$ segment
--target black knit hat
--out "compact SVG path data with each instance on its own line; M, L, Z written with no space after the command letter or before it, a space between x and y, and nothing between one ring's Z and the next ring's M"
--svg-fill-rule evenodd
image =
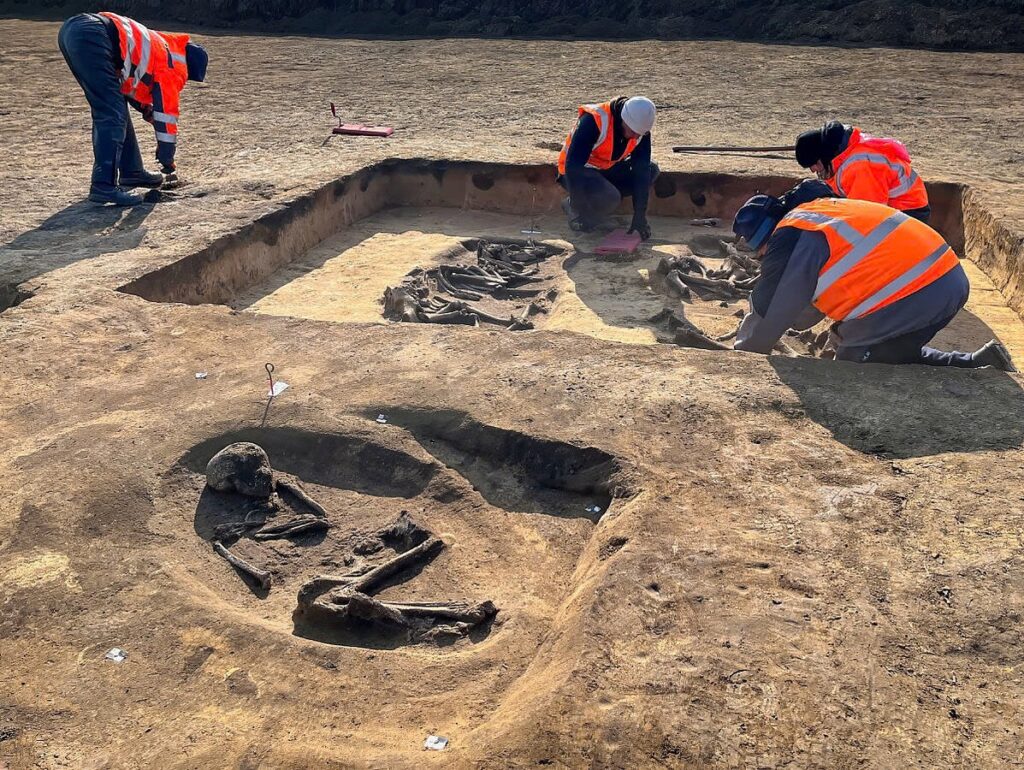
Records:
M809 168L819 161L826 163L830 162L840 153L847 138L849 127L838 121L833 120L825 123L822 128L803 132L798 136L795 147L796 158L799 165L805 168Z
M838 121L833 120L824 124L821 130L820 153L820 159L824 162L830 162L840 153L846 140L849 127Z
M799 165L804 168L809 168L819 161L821 157L822 133L821 129L814 129L800 134L796 140L795 151L796 159Z

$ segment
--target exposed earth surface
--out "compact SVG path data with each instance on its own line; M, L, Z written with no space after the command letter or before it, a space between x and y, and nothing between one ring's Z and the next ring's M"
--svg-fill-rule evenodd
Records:
M210 81L183 93L179 164L184 185L129 211L85 204L91 161L88 106L56 48L57 23L0 20L0 351L3 368L0 428L0 768L393 767L1006 768L1024 764L1024 633L1024 378L1019 374L853 364L676 347L652 318L678 305L712 334L726 332L743 303L684 303L661 296L652 277L661 256L729 237L724 210L717 228L689 224L694 210L732 205L721 190L779 184L798 173L792 160L672 155L671 144L780 144L832 116L906 141L922 177L944 183L946 236L959 241L973 288L971 304L938 342L967 349L996 336L1023 362L1022 284L1024 57L1008 54L835 49L726 42L574 42L499 40L353 40L209 33ZM595 237L573 234L559 215L550 167L579 102L641 91L659 103L654 160L686 189L655 200L654 239L629 259L595 259ZM389 322L380 296L417 266L438 265L468 238L525 238L529 229L559 252L541 266L546 286L558 289L531 330ZM412 545L383 535L402 515L445 546L381 587L381 601L493 603L498 613L460 637L442 642L314 621L295 611L299 588L312 577L377 567ZM274 577L266 590L233 569L211 545L218 522L247 515L242 498L205 488L205 462L235 440L260 443L279 477L295 481L327 511L327 533L272 540L240 539L232 551ZM330 100L347 120L395 126L389 140L331 136ZM267 362L288 389L268 400ZM508 187L501 174L526 168L526 187ZM154 151L148 127L136 121L145 157ZM423 750L430 734L449 739L444 751ZM306 505L282 493L282 515ZM468 160L486 170L458 176Z

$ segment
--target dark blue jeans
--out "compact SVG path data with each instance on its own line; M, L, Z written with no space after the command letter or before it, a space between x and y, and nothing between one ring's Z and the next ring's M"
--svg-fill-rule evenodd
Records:
M955 352L944 352L925 346L935 335L952 321L951 317L937 323L892 339L866 346L847 346L838 348L836 359L864 363L907 364L919 364L935 366L949 366L963 368L977 368L981 366L974 361L971 353Z
M571 206L583 221L590 223L598 222L617 208L624 197L631 197L633 193L633 169L630 161L626 160L604 171L587 167L581 172L579 184L574 185L572 192ZM651 161L649 186L653 184L660 172L658 165ZM560 182L564 187L567 183L560 177Z
M60 29L58 36L59 47L71 70L85 94L91 109L93 122L92 137L94 157L92 187L95 191L110 192L117 186L119 175L135 175L145 169L129 113L126 98L120 91L120 78L116 67L114 46L106 27L99 17L92 14L80 14L67 20Z
M906 215L913 217L926 224L929 223L931 211L929 204L917 209L903 211Z

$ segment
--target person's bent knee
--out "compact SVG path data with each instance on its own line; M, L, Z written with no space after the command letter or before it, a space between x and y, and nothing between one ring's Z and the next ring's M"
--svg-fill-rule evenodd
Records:
M650 182L652 185L660 174L660 168L657 163L652 161L650 164Z
M618 208L622 201L622 195L612 185L608 185L607 188L596 192L591 201L593 210L595 214L602 217L610 214Z

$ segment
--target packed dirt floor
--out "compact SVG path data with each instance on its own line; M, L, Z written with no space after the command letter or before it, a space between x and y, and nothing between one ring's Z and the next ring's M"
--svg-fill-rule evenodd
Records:
M632 263L580 259L567 269L565 300L535 332L383 322L371 301L410 259L392 240L411 231L417 248L444 249L452 238L525 229L531 220L487 212L382 210L221 304L154 303L117 288L202 249L290 201L385 157L551 163L578 102L641 90L660 104L654 155L665 170L795 175L791 161L671 155L670 143L778 143L833 115L906 140L924 177L966 184L1019 248L1024 215L1018 118L1024 111L1024 56L702 43L592 43L450 40L384 41L209 35L210 83L184 93L179 164L186 186L129 212L84 205L90 162L88 107L55 47L57 24L0 20L0 308L3 390L0 411L0 768L358 767L1004 768L1024 765L1024 450L1024 377L997 372L858 365L655 345L642 278L678 222L654 218L655 238ZM446 544L438 556L385 587L383 598L399 601L493 601L498 615L465 638L442 645L316 625L293 613L298 587L312 576L381 563L357 543L405 513ZM213 453L234 439L255 440L329 512L327 536L239 544L238 553L274 573L269 592L248 583L210 548L211 525L237 502L204 488L203 467ZM1022 323L978 265L968 265L976 294L946 341L967 347L996 335L1024 358ZM391 140L328 138L330 99L348 119L396 126ZM545 236L586 248L547 211L537 222ZM290 387L268 402L265 363ZM428 734L449 738L445 751L424 751ZM114 646L128 652L122 664L104 658ZM136 122L146 156L153 140Z

